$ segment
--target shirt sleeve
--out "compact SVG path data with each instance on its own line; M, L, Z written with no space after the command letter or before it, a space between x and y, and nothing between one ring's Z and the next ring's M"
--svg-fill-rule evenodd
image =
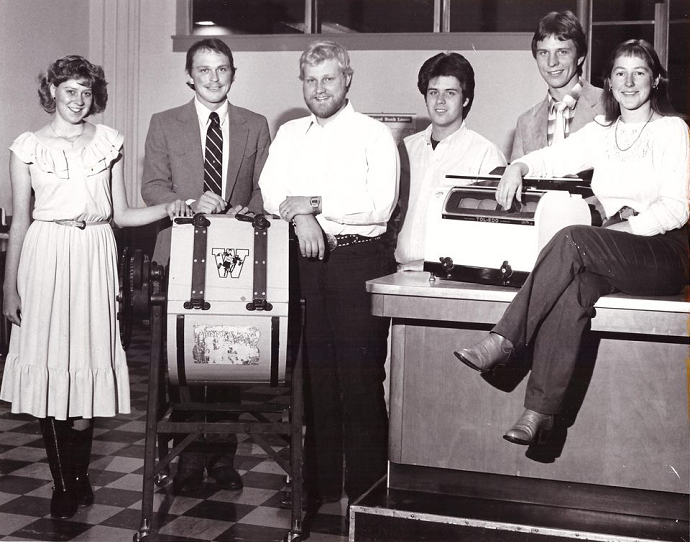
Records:
M601 127L595 122L591 122L564 140L551 146L536 150L514 161L526 164L529 169L528 175L538 177L561 177L579 172L593 167L592 145L600 140Z
M267 158L261 173L259 180L259 186L263 200L263 207L267 213L278 216L280 203L284 201L288 194L287 179L284 169L284 164L289 163L291 158L291 151L290 138L286 131L285 127L281 126L278 131L274 140L270 145Z
M366 170L364 183L352 183L352 186L359 186L359 189L355 189L344 194L342 190L331 192L326 188L322 196L322 213L324 218L337 223L352 225L386 224L396 204L398 195L399 169L400 171L398 152L392 134L386 126L381 125L369 134L365 150Z
M656 175L656 180L659 185L659 196L646 210L628 220L633 233L646 236L660 234L670 230L682 227L688 222L690 197L689 181L690 175L688 127L681 119L675 119L667 132L654 138L652 158Z
M488 174L497 167L501 167L506 166L506 161L505 157L498 147L493 144L486 148L485 154L482 160L479 174L484 175Z

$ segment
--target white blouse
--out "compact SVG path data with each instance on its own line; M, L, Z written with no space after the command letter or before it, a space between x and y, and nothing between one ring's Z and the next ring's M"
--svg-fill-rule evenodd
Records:
M516 161L528 165L530 176L545 177L566 175L593 168L592 189L603 206L608 217L626 205L639 213L628 220L633 234L651 236L682 227L688 221L690 198L689 178L690 174L688 127L679 117L665 117L646 123L625 124L619 120L606 127L602 116L597 118L559 144L532 152Z

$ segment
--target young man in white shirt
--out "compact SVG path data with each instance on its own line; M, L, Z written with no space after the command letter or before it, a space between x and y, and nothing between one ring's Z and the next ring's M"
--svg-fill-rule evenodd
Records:
M426 230L427 207L431 194L441 186L447 174L472 175L486 174L497 167L507 165L504 156L497 146L468 127L465 120L473 104L475 85L474 72L469 62L459 53L440 53L426 60L418 74L418 88L424 97L431 124L423 131L406 137L400 146L401 164L401 211L402 228L398 236L395 256L401 270L422 270L423 265Z

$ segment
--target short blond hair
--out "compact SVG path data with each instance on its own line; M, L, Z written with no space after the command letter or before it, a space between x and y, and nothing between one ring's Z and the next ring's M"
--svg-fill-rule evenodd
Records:
M304 80L304 71L305 65L314 66L319 64L326 60L336 59L341 70L345 76L349 76L353 74L353 70L350 65L350 59L347 50L340 44L331 40L315 40L309 44L307 48L302 54L299 61L300 69L299 79Z

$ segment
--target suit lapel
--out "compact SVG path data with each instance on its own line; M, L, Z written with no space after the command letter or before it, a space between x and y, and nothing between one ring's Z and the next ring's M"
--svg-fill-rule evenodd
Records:
M198 185L198 189L200 196L203 192L203 178L204 164L203 151L201 143L201 132L198 118L193 98L189 103L182 108L178 117L179 127L179 132L174 135L182 141L187 141L190 148L188 155L189 160L187 169L190 173L191 182ZM194 137L190 136L194 133Z
M580 98L591 108L596 107L599 101L597 96L594 91L594 87L585 82L585 86L583 87L583 91Z
M534 121L535 121L531 135L533 139L533 148L542 148L547 146L547 132L546 128L548 120L548 108L549 106L548 93L547 98L543 101L534 116Z
M235 186L247 143L248 135L248 130L245 119L240 116L236 107L229 103L228 113L229 129L230 138L229 145L229 152L225 192L227 201L229 201Z

